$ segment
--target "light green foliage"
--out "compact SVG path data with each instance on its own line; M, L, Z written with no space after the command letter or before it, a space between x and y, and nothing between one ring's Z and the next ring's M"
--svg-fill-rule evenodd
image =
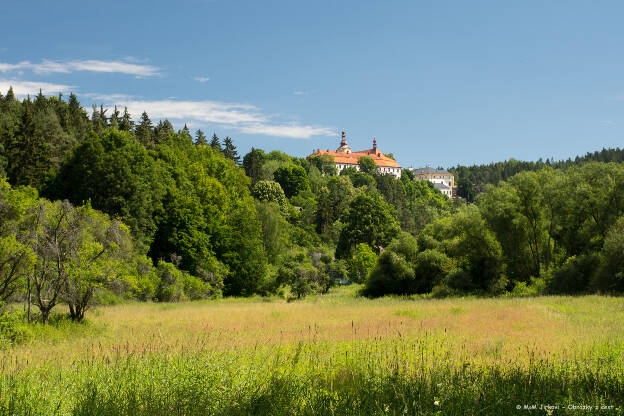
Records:
M360 243L356 247L354 255L349 264L349 271L348 276L353 282L360 283L364 283L375 266L377 261L377 256L370 246L364 243Z
M174 264L163 261L159 261L156 270L159 279L159 284L156 291L156 297L159 301L168 302L176 302L186 300L196 300L209 298L215 294L213 289L210 284L184 271L178 269Z
M290 243L290 235L291 225L286 221L281 213L280 208L275 202L257 202L256 206L258 217L262 224L263 245L269 262L272 264L278 264L281 256L288 251Z
M317 169L321 174L326 175L336 175L337 171L334 159L331 155L327 154L323 154L322 156L313 156L308 159L309 163Z
M279 183L272 181L260 180L252 187L252 194L258 201L272 202L276 203L279 207L282 214L287 216L289 211L289 203Z
M358 159L358 164L361 172L365 173L366 174L373 175L377 173L377 166L374 160L371 158L367 156L363 156Z
M249 192L249 180L241 169L208 146L193 146L190 138L180 134L171 136L169 140L157 147L158 158L167 168L175 184L169 187L163 204L165 213L159 226L149 253L153 259L169 259L173 254L181 256L180 268L202 278L208 275L212 286L219 286L222 279L226 295L250 295L256 292L266 277L266 258L262 244L262 223L258 220L254 201Z

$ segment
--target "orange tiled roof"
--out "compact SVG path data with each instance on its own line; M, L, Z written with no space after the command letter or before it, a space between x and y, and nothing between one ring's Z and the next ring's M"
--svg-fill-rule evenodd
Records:
M399 168L401 167L395 160L388 157L378 150L372 149L361 151L348 153L325 150L321 150L319 149L307 157L320 156L327 154L333 157L335 163L344 164L350 164L357 165L360 157L365 156L372 158L378 167L392 167Z

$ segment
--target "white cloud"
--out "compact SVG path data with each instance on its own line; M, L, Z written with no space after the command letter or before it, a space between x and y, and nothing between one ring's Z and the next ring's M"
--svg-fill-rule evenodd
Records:
M284 124L264 124L255 124L239 127L239 130L244 133L257 134L282 137L292 138L307 139L314 136L331 136L337 134L333 130L325 127L301 125L292 123Z
M208 77L194 77L193 79L201 83L204 83L210 80L210 78Z
M296 95L306 95L309 94L305 91L294 91L293 94Z
M283 123L272 120L269 116L262 114L258 108L252 105L211 101L192 101L160 100L153 101L145 100L127 99L104 101L110 105L115 104L119 107L126 106L136 120L145 110L153 120L166 118L182 122L195 126L201 126L207 124L215 124L228 128L234 129L247 134L255 134L291 138L306 139L315 136L329 136L334 134L333 130L325 127L302 125L293 122ZM102 98L106 96L91 94L96 97Z
M63 93L68 92L75 88L71 86L59 84L55 84L46 82L40 82L0 79L0 90L4 95L12 85L15 96L19 96L34 95L38 94L41 88L42 93L48 95L55 95L61 92Z
M38 63L32 63L29 61L23 61L16 64L0 63L0 72L6 72L20 70L30 70L37 74L58 73L71 73L77 71L82 71L106 73L120 73L134 75L140 77L154 76L159 74L159 68L154 66L140 64L124 61L83 60L78 60L63 62L58 62L45 59Z

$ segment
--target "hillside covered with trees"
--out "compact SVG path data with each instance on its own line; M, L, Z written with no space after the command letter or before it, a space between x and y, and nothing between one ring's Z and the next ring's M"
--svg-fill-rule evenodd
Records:
M47 320L51 310L61 304L68 306L71 317L79 321L93 304L125 300L170 301L283 293L297 299L313 292L325 293L337 282L363 282L365 295L376 296L387 294L480 295L606 292L624 292L624 166L615 162L621 151L603 151L609 163L585 160L567 164L508 162L487 167L457 168L459 188L471 181L473 205L447 199L427 181L414 181L411 172L404 170L401 179L377 174L374 162L363 157L360 171L345 169L338 176L331 157L295 158L279 151L266 152L255 148L241 158L232 140L184 128L176 132L168 119L154 124L144 112L136 122L128 112L93 106L90 118L73 95L19 100L10 91L0 98L0 251L0 298L6 302L25 302L29 318Z
M472 203L478 194L484 191L487 185L491 184L495 185L502 181L506 181L516 174L525 171L538 171L548 167L556 169L566 169L573 166L580 166L590 162L599 162L606 163L610 162L619 163L624 162L624 149L617 148L614 149L610 148L601 150L571 159L556 161L548 159L544 161L541 159L536 162L526 161L520 161L512 159L502 162L497 162L488 164L467 166L459 165L448 170L455 175L456 184L458 187L458 195Z

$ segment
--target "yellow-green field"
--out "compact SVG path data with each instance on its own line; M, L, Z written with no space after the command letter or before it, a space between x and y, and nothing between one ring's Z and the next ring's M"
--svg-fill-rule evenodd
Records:
M0 403L7 414L408 414L529 414L515 407L537 404L538 408L530 414L622 414L624 402L624 299L598 296L495 299L453 299L443 300L386 298L373 300L354 297L354 288L344 288L327 295L290 303L277 299L255 299L173 304L133 304L103 307L89 313L86 325L61 321L49 327L33 327L29 339L0 353L2 372ZM572 405L599 406L588 411L567 408ZM539 405L558 405L560 409L540 410Z

